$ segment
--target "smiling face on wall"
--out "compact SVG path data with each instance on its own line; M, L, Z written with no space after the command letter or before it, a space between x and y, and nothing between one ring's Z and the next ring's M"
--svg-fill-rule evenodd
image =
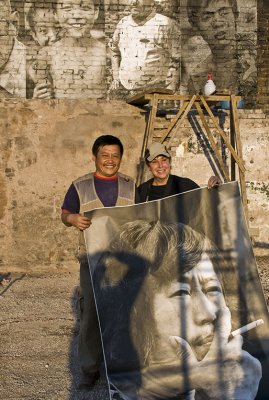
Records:
M90 36L90 31L95 21L98 16L98 11L95 6L93 0L62 0L57 3L57 15L59 22L61 26L64 30L66 36L74 38L81 38L85 37Z

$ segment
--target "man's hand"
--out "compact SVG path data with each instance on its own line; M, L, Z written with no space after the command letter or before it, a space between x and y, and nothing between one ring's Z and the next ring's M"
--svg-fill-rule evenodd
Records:
M145 400L153 400L159 398L169 398L188 393L189 398L194 398L194 388L199 399L208 400L254 400L256 395L261 377L261 366L259 361L246 352L242 350L242 337L239 335L229 342L229 337L231 330L231 317L229 309L224 305L222 305L215 326L216 332L210 348L203 360L199 361L196 358L189 344L182 338L175 336L166 337L164 336L159 337L159 343L152 355L150 365L141 371L143 383L139 389L139 395Z
M67 226L73 226L82 231L88 228L91 224L92 223L90 219L80 214L74 214L70 213L62 212L61 219L62 217L62 222Z
M204 359L196 365L196 376L194 380L195 387L199 393L201 399L206 399L217 400L221 399L226 400L254 400L256 395L261 377L261 366L259 361L248 353L242 350L243 338L239 335L229 341L230 327L230 313L227 307L223 307L220 311L215 328L216 329L214 339L208 352Z
M219 177L215 176L211 176L208 181L207 187L210 189L211 188L218 186L222 183Z

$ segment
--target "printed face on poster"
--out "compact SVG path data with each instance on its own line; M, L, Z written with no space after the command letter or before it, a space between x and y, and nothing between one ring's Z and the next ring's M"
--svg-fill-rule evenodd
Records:
M92 226L85 232L85 236L99 319L111 399L139 400L172 399L263 399L268 398L269 390L267 386L269 369L269 318L241 205L238 185L234 182L210 190L202 188L161 200L138 205L94 210L86 214L92 219ZM246 326L242 335L236 330Z

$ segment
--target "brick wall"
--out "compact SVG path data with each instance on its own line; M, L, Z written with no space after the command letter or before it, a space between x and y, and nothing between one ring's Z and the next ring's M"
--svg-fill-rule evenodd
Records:
M224 15L215 10L212 14L221 21L207 21L200 17L203 10L196 7L202 2L194 2L193 12L188 14L189 0L169 0L152 2L149 15L141 22L130 23L130 15L135 18L129 2L125 0L95 3L94 12L88 14L88 29L78 20L85 18L77 9L71 10L72 17L76 22L67 34L68 28L59 10L55 12L56 0L45 0L37 2L11 0L12 8L19 14L11 20L13 28L8 31L14 34L21 43L14 53L15 66L20 66L20 70L13 74L17 79L3 83L5 89L0 91L0 97L55 98L98 98L123 99L140 91L150 90L158 88L175 90L179 92L197 93L202 91L208 73L212 72L218 91L229 90L243 96L247 107L252 108L258 104L266 108L266 96L267 72L264 51L266 50L268 5L264 2L255 0L237 0L238 14L234 8ZM259 76L257 89L257 72L256 67L257 47L259 51L258 58ZM189 16L195 14L196 9L198 17L196 21ZM8 46L2 37L1 48ZM0 65L0 78L4 67ZM259 36L257 46L257 23Z
M257 107L268 109L269 99L269 2L266 0L259 0L257 4L258 20L258 53L257 62L258 82L258 86Z

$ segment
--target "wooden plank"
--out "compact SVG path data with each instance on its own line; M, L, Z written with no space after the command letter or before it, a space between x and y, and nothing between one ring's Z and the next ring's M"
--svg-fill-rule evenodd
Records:
M243 163L243 155L241 141L239 125L238 113L237 112L237 100L235 96L231 95L231 109L234 128L235 136L235 141L238 154ZM243 171L239 169L239 174L241 193L243 205L244 208L247 225L249 225L248 210L248 206L247 195L245 179L245 171Z
M160 142L163 135L166 131L166 129L164 130L161 129L159 130L154 129L153 134L153 138L157 138L159 140L156 140Z
M186 94L182 95L176 94L170 95L160 94L159 97L160 100L172 100L185 101L189 101L192 99L192 95L188 95ZM230 95L226 94L225 95L223 94L224 95L219 95L203 96L206 100L208 102L216 103L222 101L230 101ZM241 98L240 96L239 96L235 96L238 102ZM199 97L201 96L196 96Z
M180 116L178 112L176 119L171 122L171 126L167 129L167 133L166 137L168 136L171 131L172 133L168 142L167 145L167 147L169 147L171 142L173 139L179 127L180 127L187 116L195 101L197 96L195 95L193 95L191 101L190 99L189 104L186 103L183 104L180 110L181 111L182 110L183 112L183 106L185 110L180 120L180 117L182 113L181 112ZM163 139L162 137L162 142L163 142L165 138ZM174 128L173 133L172 131L173 127Z
M164 122L159 122L155 121L154 126L154 130L163 129L163 130L167 130L168 127L170 123L170 121L166 120L162 121Z
M152 107L150 111L149 121L148 126L148 130L146 138L147 138L147 142L145 143L144 150L145 150L147 146L148 140L152 135L153 130L158 107L158 100L159 102L158 94L154 93L152 103Z
M153 98L151 101L151 107L149 115L149 119L147 125L143 140L143 144L142 144L140 160L136 182L137 186L142 182L144 175L145 165L144 154L148 144L149 138L151 138L154 124L154 119L155 121L158 105L158 95L159 94L155 93L153 94Z
M228 101L230 102L231 98L230 100L230 95L226 94L227 95L219 95L215 94L217 95L205 96L203 96L207 103L209 102L213 102ZM236 96L236 97L238 100L238 101L240 100L240 96Z
M232 147L236 150L235 147L235 129L233 119L232 107L232 103L230 101L230 142ZM235 167L236 163L234 158L231 153L230 160L231 176L231 180L234 181L236 180L236 171Z
M217 123L213 114L204 97L202 96L200 96L200 98L211 119L214 124L215 127L218 131L222 137L226 145L230 151L237 163L240 170L245 171L245 168L243 163L236 153L234 149L231 145L229 141L229 139L226 134Z
M156 94L164 94L165 96L170 95L172 95L174 92L170 89L157 88L151 91L150 90L146 92L141 92L135 95L131 96L126 99L126 102L129 104L141 106L146 104L153 99L155 93Z
M170 132L173 128L185 110L188 104L187 102L184 102L176 115L169 123L166 131L163 135L161 139L161 143L163 143L165 139L166 139Z
M167 100L188 101L192 99L192 95L187 95L173 94L173 91L166 89L160 89L156 88L154 91L142 92L132 96L131 96L126 99L126 103L138 106L142 106L149 103L153 99L154 93L159 94L159 100ZM220 94L222 95L215 94L217 95L205 96L206 102L212 102L214 103L222 101L230 101L230 95L226 94ZM239 96L235 96L236 100L238 101L242 98Z
M206 120L200 105L199 102L195 102L195 105L197 109L199 115L202 122L203 127L204 127L208 137L209 141L218 160L222 172L225 177L226 181L229 182L230 180L229 174L227 168L224 163L222 159L221 155L218 149L213 136L209 127Z

